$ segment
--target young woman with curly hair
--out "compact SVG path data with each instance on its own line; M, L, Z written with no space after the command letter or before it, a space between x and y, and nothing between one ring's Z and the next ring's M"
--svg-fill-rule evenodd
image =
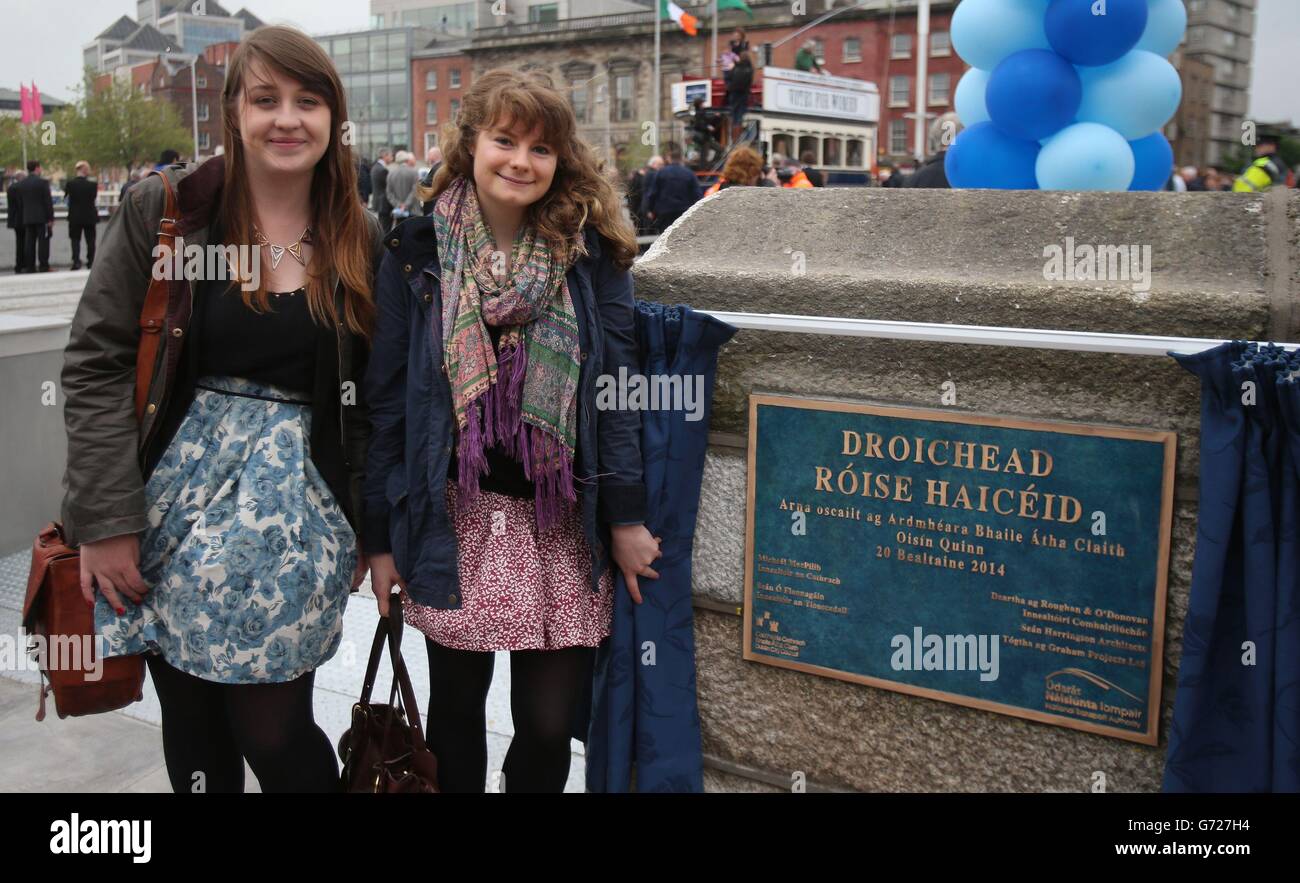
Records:
M545 75L496 69L477 79L443 138L444 162L420 198L435 202L430 217L410 219L391 232L377 286L376 349L365 384L373 428L365 489L367 523L364 535L381 614L387 612L391 589L399 587L406 621L426 635L431 679L428 741L438 760L441 790L483 792L487 770L485 706L496 651L511 651L513 739L502 770L506 792L563 791L570 770L570 736L596 646L610 633L613 603L612 563L621 569L636 603L659 553L659 540L646 529L639 413L597 408L597 377L637 365L631 266L637 247L617 192L590 147L581 140L570 104Z

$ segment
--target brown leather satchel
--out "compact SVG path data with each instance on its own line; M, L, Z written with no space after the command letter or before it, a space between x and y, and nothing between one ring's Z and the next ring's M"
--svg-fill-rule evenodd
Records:
M79 553L65 543L61 525L48 523L34 544L22 619L22 628L35 648L42 678L36 721L45 719L45 698L52 690L58 717L87 715L119 709L141 699L145 665L141 654L99 659L99 641L94 638L93 608L86 604L81 591Z
M43 676L36 720L44 720L46 695L53 692L58 717L87 715L119 709L141 699L145 666L142 654L98 659L92 608L85 601L80 588L80 551L67 545L62 525L52 521L43 528L34 543L22 619L23 628L33 646ZM161 341L171 281L151 278L139 322L141 335L137 357L135 408L137 421L144 416L150 382ZM158 244L173 248L177 234L176 199L172 185L161 172L154 172L162 178L167 200L158 233Z
M437 760L426 745L420 723L418 707L400 649L402 617L400 596L392 596L389 617L380 617L368 663L361 697L352 709L352 725L340 739L338 751L343 767L341 778L343 790L352 793L437 793ZM385 641L388 645L393 669L393 684L389 704L373 704L370 699ZM400 693L401 707L394 704Z

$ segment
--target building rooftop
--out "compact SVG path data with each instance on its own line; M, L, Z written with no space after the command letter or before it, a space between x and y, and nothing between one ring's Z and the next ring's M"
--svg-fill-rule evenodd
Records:
M240 19L244 22L245 29L251 31L264 26L264 22L259 19L252 13L245 8L242 8L233 16Z
M182 48L171 38L150 25L140 25L123 44L122 48L164 53L165 52L183 52Z
M7 105L10 101L17 105L21 98L20 90L16 90L0 87L0 105ZM53 97L42 91L40 96L42 107L60 107L66 105L67 102Z
M138 27L137 23L127 15L122 15L116 22L99 34L95 39L126 40Z

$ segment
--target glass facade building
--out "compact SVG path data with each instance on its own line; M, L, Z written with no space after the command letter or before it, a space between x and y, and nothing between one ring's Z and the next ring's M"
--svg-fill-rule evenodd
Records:
M418 39L427 42L428 36L416 29L402 27L377 31L367 31L316 37L317 41L333 59L347 94L349 116L354 125L354 150L367 159L374 160L379 148L403 146L412 148L410 56Z

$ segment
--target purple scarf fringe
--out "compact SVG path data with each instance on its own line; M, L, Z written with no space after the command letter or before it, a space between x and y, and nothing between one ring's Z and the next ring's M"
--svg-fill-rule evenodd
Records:
M479 476L488 473L486 450L499 444L506 453L520 462L528 479L535 484L535 512L539 532L543 532L558 523L565 514L566 503L576 502L572 469L573 454L562 441L521 419L522 394L527 368L527 356L522 344L506 348L499 354L497 380L467 410L468 426L460 434L458 449L458 483L468 502L475 500L479 490Z

